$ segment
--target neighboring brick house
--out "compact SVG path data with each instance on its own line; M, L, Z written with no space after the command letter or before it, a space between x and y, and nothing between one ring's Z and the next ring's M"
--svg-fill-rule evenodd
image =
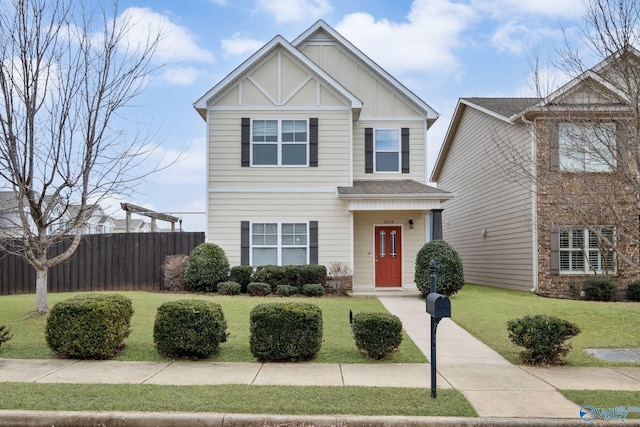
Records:
M635 186L630 183L636 176L634 151L627 144L635 140L629 126L630 111L626 97L614 77L617 57L612 57L568 83L546 98L460 98L431 177L440 186L455 193L456 197L444 203L443 236L460 254L463 260L466 280L471 283L532 291L540 294L563 297L577 296L585 277L595 274L607 274L617 279L620 289L639 275L623 258L638 264L638 197ZM615 244L617 252L608 244L608 240Z
M450 198L451 194L427 185L427 131L439 116L435 111L323 21L318 21L292 42L276 36L193 104L207 125L207 196L208 240L221 246L232 265L345 264L353 273L354 290L414 288L415 255L427 240L441 235L441 202Z

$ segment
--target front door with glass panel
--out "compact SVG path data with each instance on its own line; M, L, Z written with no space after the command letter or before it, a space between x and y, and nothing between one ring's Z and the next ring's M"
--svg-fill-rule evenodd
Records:
M402 283L401 226L376 226L374 231L375 235L375 287L400 287Z

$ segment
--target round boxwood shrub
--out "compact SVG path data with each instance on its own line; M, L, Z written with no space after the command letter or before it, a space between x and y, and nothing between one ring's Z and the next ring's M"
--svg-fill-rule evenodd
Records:
M227 326L221 306L210 301L191 299L165 302L158 308L154 325L153 339L157 350L163 356L173 358L185 358L198 359L207 358L217 353L220 343L225 342L227 335Z
M211 243L202 243L192 250L190 255L185 272L185 281L191 290L198 292L215 292L217 283L227 280L229 272L229 263L225 253L218 245Z
M130 334L130 322L133 312L132 301L128 298L118 294L83 294L60 302L54 305L47 320L45 331L46 342L49 347L58 357L80 359L108 359L116 355L124 346L124 339Z
M571 345L565 341L581 332L579 327L571 322L549 315L539 314L535 315L527 315L521 318L509 320L507 326L510 340L515 344L526 348L520 354L521 359L524 363L536 365L543 364L563 364L563 358L571 349Z
M276 294L280 296L286 297L297 294L298 292L298 288L294 286L286 285L278 285L276 290Z
M241 292L241 286L239 283L232 281L227 281L218 283L217 288L219 295L239 295Z
M593 276L585 279L583 283L582 290L584 294L584 299L590 301L612 301L616 298L618 291L616 282L612 278L605 276Z
M252 282L253 267L249 265L238 265L240 266L235 266L230 269L230 274L229 279L235 282L240 283L241 287L241 292L246 294L248 284Z
M320 297L324 295L325 291L324 287L320 284L307 284L302 287L302 294L308 297Z
M301 361L313 359L320 349L323 335L323 323L321 309L315 304L295 302L286 302L284 303L268 303L255 306L250 312L250 349L254 357L260 361Z
M627 298L632 301L640 301L640 281L634 281L630 283L629 284L627 290Z
M272 289L270 284L259 282L250 282L247 287L247 291L248 295L253 296L266 296L272 294Z
M458 253L444 240L432 240L424 245L417 254L415 268L415 283L424 297L430 292L430 261L435 260L437 266L436 275L436 292L447 296L451 296L461 289L464 285L464 278L463 265Z
M370 312L362 312L353 315L352 330L356 345L358 349L370 358L378 360L385 358L398 348L402 341L402 324L400 320L397 316L388 313Z

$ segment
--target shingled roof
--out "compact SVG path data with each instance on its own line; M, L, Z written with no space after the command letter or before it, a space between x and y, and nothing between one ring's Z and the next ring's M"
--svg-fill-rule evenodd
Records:
M416 198L442 195L449 195L450 193L431 186L429 186L413 180L363 180L361 181L354 181L352 187L338 187L338 194L340 198L363 197L418 197Z
M461 99L480 107L494 112L506 118L510 118L514 115L523 111L539 102L542 98L493 98L471 97Z

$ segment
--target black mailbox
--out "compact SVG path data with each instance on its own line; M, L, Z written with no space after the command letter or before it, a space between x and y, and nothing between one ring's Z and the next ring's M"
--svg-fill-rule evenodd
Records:
M436 318L451 317L451 303L449 298L443 295L438 293L432 292L427 295L426 304L427 313Z

